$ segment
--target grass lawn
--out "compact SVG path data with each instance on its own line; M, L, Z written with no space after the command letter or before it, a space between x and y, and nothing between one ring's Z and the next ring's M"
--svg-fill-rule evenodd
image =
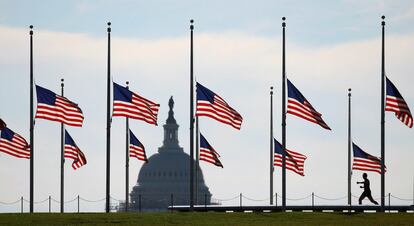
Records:
M9 226L16 225L152 225L162 226L167 225L209 225L226 225L244 226L251 225L365 225L373 225L377 226L382 225L414 225L414 213L358 213L354 214L334 213L231 213L218 213L211 212L207 213L113 213L107 214L103 213L67 214L52 213L18 214L0 214L0 225L5 225Z

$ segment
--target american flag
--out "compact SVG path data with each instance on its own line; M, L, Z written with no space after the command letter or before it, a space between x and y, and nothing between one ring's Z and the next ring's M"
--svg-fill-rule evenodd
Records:
M300 92L289 80L287 80L288 88L288 98L287 113L291 114L311 122L319 125L324 128L328 130L331 130L322 118L322 114L316 111L313 107Z
M125 117L144 121L150 124L157 125L157 116L160 105L142 97L137 94L132 92L128 89L118 84L114 83L114 87L113 94L114 92L113 112L113 116L121 116Z
M201 160L223 168L223 166L219 159L220 156L215 150L208 142L200 132L200 155L199 159Z
M381 159L377 157L371 155L365 152L359 147L355 144L353 142L353 155L354 153L352 169L355 170L368 171L377 172L377 173L381 174Z
M18 134L13 132L13 131L6 127L2 127L0 131L0 151L18 158L25 158L29 159L31 154L30 152L30 148L28 144L24 138Z
M305 161L307 158L305 155L286 149L286 158L285 156L286 162L286 169L290 170L302 176L304 176L304 165ZM277 166L282 167L283 151L282 145L275 139L274 140L275 147L274 152L275 150L274 157L274 166Z
M78 147L72 138L66 130L65 131L65 138L64 153L64 157L66 158L73 159L72 168L75 170L79 168L87 163L86 158L84 154Z
M230 125L236 129L240 129L243 119L241 115L235 110L226 103L224 99L207 88L198 83L197 83L196 87L197 91L197 103L196 116L204 116L212 118L222 123Z
M413 118L411 114L410 110L407 104L402 96L393 83L387 78L386 79L386 102L385 111L388 111L395 112L396 117L406 125L410 128L414 127L413 126Z
M60 96L49 90L42 87L36 85L37 99L38 103L35 118L40 118L48 120L60 122L67 125L71 126L82 127L84 117L82 112L77 104L64 97Z
M147 156L146 155L145 148L143 145L136 137L132 132L133 131L129 130L130 141L129 146L129 155L130 157L134 157L138 159L143 161L148 162Z

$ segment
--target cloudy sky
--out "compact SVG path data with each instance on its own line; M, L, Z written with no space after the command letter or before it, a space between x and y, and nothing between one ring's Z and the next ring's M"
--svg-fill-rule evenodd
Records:
M228 199L241 193L252 199L263 200L269 197L269 86L275 86L275 138L281 140L281 16L287 16L287 76L322 115L332 132L291 115L287 115L287 147L308 156L305 167L305 178L287 171L287 198L307 197L311 192L326 198L341 198L347 194L347 89L352 88L353 141L366 151L374 155L380 156L380 105L381 15L386 15L386 73L398 88L410 106L414 107L413 73L414 31L414 5L413 1L347 0L331 2L321 1L190 1L108 1L80 1L0 1L0 107L0 117L6 121L9 127L29 139L29 25L34 24L34 77L37 84L59 93L61 77L65 79L65 95L79 104L84 112L85 120L83 128L67 128L88 159L88 164L76 171L72 170L68 160L65 169L65 195L68 202L78 195L90 200L105 198L106 59L106 22L112 21L112 75L114 81L123 84L128 80L132 90L161 104L158 124L163 125L168 114L168 98L173 94L175 101L175 114L180 127L179 133L180 145L188 152L189 148L188 123L189 95L189 19L195 19L195 74L197 81L218 93L245 117L240 132L210 119L200 119L200 126L205 136L221 155L223 169L201 163L207 185L216 199ZM413 131L400 122L392 113L386 112L386 193L409 200L413 195L414 164ZM44 120L36 120L35 133L35 201L42 201L50 195L59 200L60 172L60 124ZM0 202L12 202L22 197L29 200L29 161L0 153ZM114 118L112 126L111 195L118 200L124 198L124 118ZM162 144L163 129L138 121L132 121L131 128L146 146L148 156L154 154ZM369 172L374 199L380 196L380 175ZM134 186L142 162L131 159L130 188ZM104 211L104 202L91 203L83 202L80 207L89 211ZM281 194L280 168L276 168L274 178L275 193ZM353 193L358 196L363 191L354 183L361 178L362 172L355 171L353 177ZM0 203L0 211L19 211L19 204L5 205ZM320 204L346 204L346 199L332 201L315 199ZM47 211L46 203L35 204L35 211ZM288 204L310 204L310 199L299 201L288 200ZM74 211L76 204L72 202L67 204L68 211ZM394 198L390 201L395 204L410 204ZM244 200L249 205L269 203ZM52 210L58 211L58 204L53 202ZM237 204L237 199L222 204Z

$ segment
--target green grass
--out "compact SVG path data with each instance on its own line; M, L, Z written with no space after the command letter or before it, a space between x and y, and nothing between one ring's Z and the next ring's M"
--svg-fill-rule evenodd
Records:
M210 226L221 225L225 226L270 225L368 225L414 225L414 213L362 213L354 214L332 213L234 213L215 213L211 212L209 213L113 213L107 214L103 213L83 214L60 214L56 213L52 214L43 213L27 214L0 214L0 225L5 225L9 226L16 225L96 225L158 225L162 226L167 225L206 225Z

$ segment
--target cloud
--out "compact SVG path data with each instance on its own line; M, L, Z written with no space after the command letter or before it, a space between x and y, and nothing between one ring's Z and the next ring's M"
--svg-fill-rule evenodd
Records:
M404 10L406 11L398 15L394 18L392 20L393 22L406 21L412 21L414 18L414 5L410 5Z

